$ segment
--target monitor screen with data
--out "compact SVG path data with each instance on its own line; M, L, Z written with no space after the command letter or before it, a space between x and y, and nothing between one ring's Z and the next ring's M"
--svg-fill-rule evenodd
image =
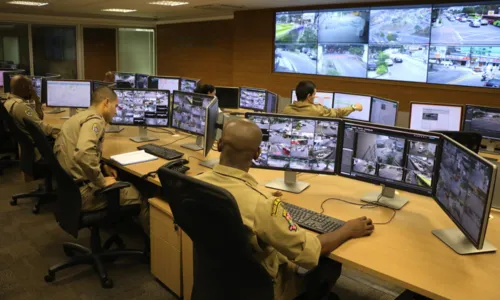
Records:
M371 112L370 122L376 124L391 126L396 126L398 110L398 102L381 98L376 97L372 97Z
M315 96L315 100L314 103L316 104L320 104L328 108L333 108L333 102L334 94L333 92L317 91ZM292 103L298 100L297 98L296 91L292 89Z
M119 103L116 114L112 121L112 124L117 125L149 126L150 127L169 127L169 101L170 95L169 91L138 89L116 89L114 90L118 97Z
M434 196L440 206L476 247L481 247L484 240L491 204L492 194L496 176L496 170L495 166L479 156L468 150L450 138L445 137L443 143L443 148L438 170L436 189Z
M251 109L257 111L265 111L266 107L266 100L267 94L266 90L253 88L242 87L240 90L240 102L239 107L242 108Z
M357 123L345 121L342 144L342 155L341 174L348 177L412 192L431 195L435 174L435 165L440 139L440 135L375 125Z
M340 121L337 119L295 117L284 115L247 113L246 118L257 124L262 131L263 137L261 145L261 153L258 159L253 161L253 167L260 168L290 171L332 174L335 174L335 170L337 154L338 130Z
M218 104L219 108L224 109L224 108L231 109L237 109L239 104L239 88L237 87L225 87L217 86L215 87L216 91L216 95L218 99Z
M497 141L500 140L500 108L497 108L481 106L466 105L464 122L463 123L463 131L472 132L476 132L482 135L483 138L495 140Z
M92 81L46 80L45 84L42 88L42 94L46 94L46 100L47 106L56 107L85 108L87 108L91 105Z
M201 136L205 135L206 115L206 109L211 102L215 99L215 97L202 94L193 93L177 91L174 91L173 98L172 120L171 123L172 128L178 129L184 131Z
M199 80L195 79L193 79L181 78L180 85L180 89L181 91L194 93L196 89L197 84Z
M134 73L129 73L115 72L115 82L119 88L120 86L130 88L135 88L135 86L136 78Z
M172 96L174 91L179 90L180 84L180 78L176 77L166 77L150 76L149 79L148 88L151 89L166 90L170 91L170 92Z
M355 111L344 118L365 121L370 121L371 96L363 95L352 94L340 93L335 93L334 97L334 101L333 108L342 108L349 107L355 104L360 104L364 107L362 111Z
M410 128L415 130L430 131L460 131L462 122L462 116L463 106L459 105L443 105L439 104L417 103L412 102L410 105Z

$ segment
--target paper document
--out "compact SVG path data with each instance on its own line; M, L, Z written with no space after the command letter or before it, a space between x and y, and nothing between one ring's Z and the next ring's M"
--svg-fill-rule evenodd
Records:
M159 158L155 156L147 153L143 150L132 152L117 155L111 156L111 159L117 162L122 165L126 165L135 164L139 163L146 162L158 159Z

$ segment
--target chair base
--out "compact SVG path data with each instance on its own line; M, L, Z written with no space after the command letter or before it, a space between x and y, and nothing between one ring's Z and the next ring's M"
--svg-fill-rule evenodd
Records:
M10 206L15 206L18 204L18 200L21 199L34 198L38 198L32 210L33 214L39 214L40 206L46 203L54 200L58 195L52 191L47 189L42 183L37 189L31 192L18 194L12 196L12 200L10 202Z

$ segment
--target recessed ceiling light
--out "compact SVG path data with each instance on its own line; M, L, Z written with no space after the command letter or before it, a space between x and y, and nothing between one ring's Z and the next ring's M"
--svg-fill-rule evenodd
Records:
M46 2L24 1L9 1L8 4L20 5L29 6L44 6L50 4Z
M172 6L177 6L189 4L189 2L171 1L156 1L148 3L154 5Z
M115 8L111 8L109 9L102 9L101 11L109 12L113 12L128 13L138 11L134 9L123 9Z

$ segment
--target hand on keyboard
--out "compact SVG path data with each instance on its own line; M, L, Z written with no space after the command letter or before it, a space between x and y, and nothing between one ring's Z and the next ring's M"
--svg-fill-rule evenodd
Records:
M372 220L366 217L359 217L361 218L354 219L346 222L344 226L349 232L352 239L353 238L358 238L371 235L372 234L374 230L374 226Z

